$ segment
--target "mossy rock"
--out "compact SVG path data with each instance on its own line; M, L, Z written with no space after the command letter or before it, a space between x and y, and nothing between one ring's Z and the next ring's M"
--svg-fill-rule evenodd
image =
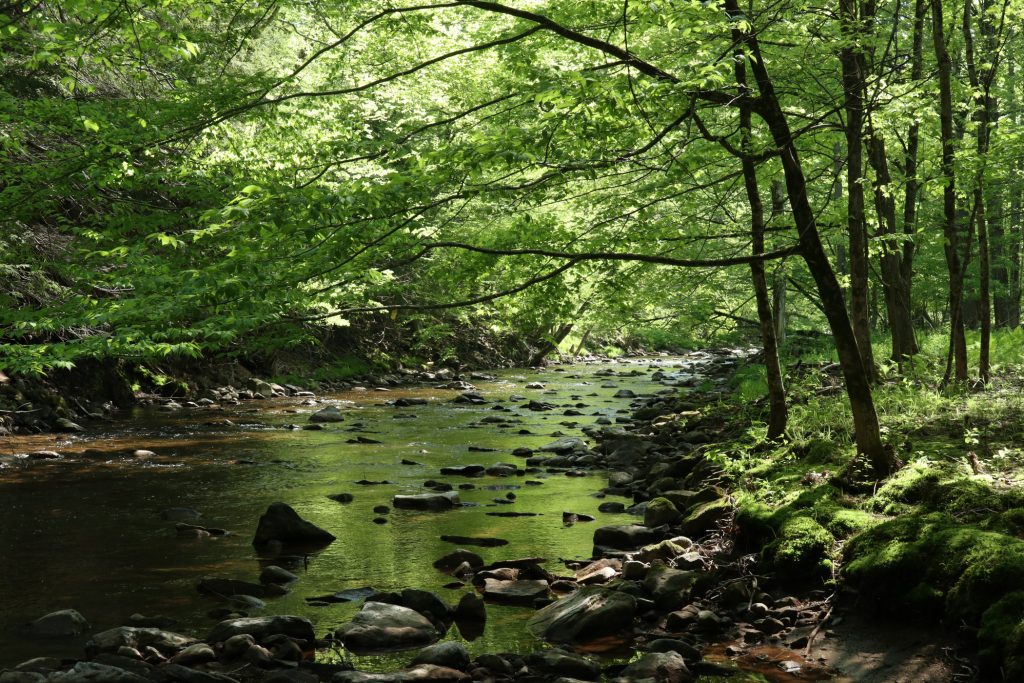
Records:
M1004 535L988 532L979 535L979 540L967 557L967 566L947 596L947 612L952 616L975 623L987 609L1010 591L1017 589L1024 590L1024 542L1009 543L1010 539Z
M715 529L719 522L725 518L732 512L733 506L727 499L722 498L696 506L689 513L682 524L682 532L686 535L692 537L698 537Z
M981 618L981 624L978 634L979 662L983 674L996 676L1000 668L1004 669L1008 676L1005 680L1019 680L1024 678L1024 602L1024 591L1015 591L1004 596L986 610Z
M844 550L846 578L865 596L874 599L881 606L893 611L916 610L939 616L943 606L933 599L921 600L922 594L915 590L923 583L947 595L943 611L952 619L977 623L982 613L1007 593L1024 589L1024 540L962 524L947 515L932 513L895 519L879 525L851 539Z
M736 540L741 549L748 550L759 548L776 537L778 532L775 517L776 511L762 503L753 502L742 505L735 514Z
M809 516L794 516L785 521L780 530L779 538L764 548L763 557L771 568L782 578L786 580L825 575L831 572L832 563L830 558L835 539L825 528Z
M673 503L669 500L663 497L657 497L648 502L644 514L644 525L650 527L656 527L664 525L674 525L682 519L682 515Z

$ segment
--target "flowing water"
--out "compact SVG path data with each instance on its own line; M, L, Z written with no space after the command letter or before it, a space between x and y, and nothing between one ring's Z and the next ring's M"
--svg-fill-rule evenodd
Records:
M271 502L286 501L304 517L335 534L338 540L293 569L301 577L287 596L268 599L267 612L306 615L322 634L347 622L357 604L308 607L305 598L365 586L387 591L411 587L436 591L453 604L468 589L443 589L452 578L433 570L432 562L456 547L440 540L442 534L503 537L509 546L478 549L487 561L524 556L548 557L549 571L568 573L559 560L589 558L596 524L626 523L634 517L596 513L599 500L591 495L605 483L599 475L578 478L543 473L526 477L462 479L438 474L445 465L524 462L510 454L516 446L540 447L557 432L571 437L600 416L613 418L628 408L628 399L611 398L619 388L645 393L664 388L649 381L649 361L564 367L562 372L502 371L495 382L475 382L490 403L478 406L452 404L457 391L422 388L338 393L320 398L340 406L347 419L318 431L280 429L288 423L306 424L307 414L322 406L303 406L300 398L248 402L226 409L187 409L170 415L145 408L82 436L12 437L0 442L0 455L48 449L62 453L60 461L0 457L0 666L43 654L73 657L81 653L84 640L46 642L19 637L19 625L51 611L70 607L82 612L96 630L119 625L134 613L167 615L179 621L175 630L201 635L215 622L204 614L221 604L196 592L196 584L206 575L256 581L262 562L250 544L259 516ZM390 505L393 494L422 492L428 479L475 484L477 489L459 492L463 502L477 505L446 512L390 511L385 525L374 524L373 506ZM522 628L529 609L491 605L485 634L468 645L475 652L530 649L539 646ZM228 537L184 538L159 513L170 507L191 507L203 513L197 524L229 529ZM514 393L561 406L549 412L531 412L508 400ZM600 521L563 526L563 510L596 515ZM400 397L426 397L428 405L397 408L385 404ZM478 425L490 414L514 419L513 426ZM337 492L352 492L355 501L343 505L326 497ZM494 517L486 512L540 512L536 517ZM577 405L585 417L566 417L562 406ZM134 449L152 450L157 457L136 460ZM513 505L496 504L511 490L517 496ZM545 391L523 389L530 381L544 381ZM661 359L657 364L671 371L679 359ZM348 443L359 435L381 444ZM513 412L494 412L494 405L508 406ZM393 482L358 486L360 480ZM539 486L524 486L526 479L544 482ZM594 375L611 369L617 376Z
M488 561L530 556L546 557L549 571L569 575L561 561L590 558L594 526L636 521L628 515L599 513L595 492L606 483L599 472L581 478L543 472L522 477L466 479L439 475L442 466L524 462L510 454L518 446L537 448L559 435L578 436L582 427L627 413L629 400L612 397L620 388L646 394L666 388L650 380L653 367L692 385L702 358L647 359L564 367L556 371L499 371L495 380L475 383L489 403L477 406L452 404L458 391L429 388L353 391L322 396L315 407L296 398L252 401L228 408L187 409L170 414L142 408L80 435L13 437L0 441L0 668L34 656L80 657L86 638L53 641L30 639L20 634L22 624L57 609L77 608L96 631L122 624L134 613L175 618L175 630L201 637L216 621L206 613L224 604L198 593L195 585L205 576L255 581L265 560L250 545L259 516L271 502L286 501L303 517L332 532L338 540L289 569L301 576L287 595L267 600L266 612L309 617L322 635L348 622L359 603L311 607L305 598L366 586L381 590L428 589L454 603L472 587L446 589L452 578L433 569L432 562L457 547L440 540L440 535L495 536L510 541L504 548L474 548ZM532 609L490 605L485 632L467 645L471 652L528 651L542 647L523 627ZM374 506L389 505L395 493L420 493L429 479L476 485L459 496L468 506L445 512L390 511L384 525L374 523ZM203 513L197 524L228 529L227 537L182 538L160 512L171 507L191 507ZM290 423L302 424L325 403L339 405L346 420L319 431L283 429ZM356 660L364 669L404 665L409 654ZM559 405L554 411L530 412L514 394ZM563 525L564 510L597 516L597 522ZM386 403L402 397L427 398L428 404L398 409ZM59 460L29 459L15 455L45 449L60 451ZM480 424L481 419L493 415L513 419L510 425ZM538 512L534 517L496 517L487 512ZM328 494L353 493L352 503L335 503ZM153 450L155 457L133 458L135 449ZM512 505L495 503L511 491L517 497ZM545 382L545 390L524 389L532 381ZM562 413L571 406L585 415L568 417ZM350 443L359 435L382 443ZM454 627L447 637L462 638ZM361 480L390 483L360 485Z

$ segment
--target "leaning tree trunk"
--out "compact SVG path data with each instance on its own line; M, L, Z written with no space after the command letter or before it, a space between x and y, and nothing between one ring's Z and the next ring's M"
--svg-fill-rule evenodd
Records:
M810 204L806 180L791 131L761 53L758 39L750 31L742 30L741 37L751 56L751 65L760 95L757 113L763 118L780 153L789 201L793 215L801 254L816 284L824 311L830 326L844 378L853 416L855 439L858 450L869 459L876 477L885 477L901 465L895 454L883 444L868 375L847 313L842 291L822 244L815 215ZM742 17L737 0L726 0L726 10L732 18Z

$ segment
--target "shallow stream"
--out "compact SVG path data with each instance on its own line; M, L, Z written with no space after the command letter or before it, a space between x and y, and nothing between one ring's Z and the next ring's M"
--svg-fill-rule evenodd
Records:
M166 615L179 621L176 630L202 635L215 621L204 615L221 604L196 592L196 584L206 575L255 581L262 563L250 543L259 517L271 502L286 501L304 517L335 534L339 539L292 570L301 576L287 596L268 599L267 612L306 615L322 634L347 622L357 604L308 607L305 598L365 586L387 591L413 587L436 591L453 604L468 589L443 589L452 578L433 569L432 562L456 547L439 539L441 535L496 536L510 541L506 547L476 549L487 561L526 556L548 557L550 571L567 573L559 560L589 558L594 525L626 522L635 518L596 512L603 478L540 474L523 477L469 479L439 475L443 465L524 463L510 453L516 446L539 447L558 435L575 436L601 416L613 419L628 408L629 399L611 398L620 388L646 393L665 388L648 378L652 365L687 376L687 359L644 360L559 368L561 372L501 371L495 381L473 382L490 402L476 407L451 403L459 391L428 388L356 391L321 396L322 402L340 405L346 420L317 431L280 429L287 423L306 424L308 414L318 409L295 398L245 402L225 408L186 409L170 414L142 408L111 423L92 425L85 436L12 437L0 444L0 667L37 655L80 656L84 640L45 642L17 636L20 625L43 614L70 606L84 614L96 631L118 625L133 613ZM390 511L385 525L374 524L373 506L389 505L395 492L422 492L426 479L477 485L459 493L463 502L478 504L446 512ZM472 652L531 649L540 646L522 628L529 609L491 605L485 634L468 645ZM177 535L173 522L161 519L162 509L190 506L203 514L196 524L229 529L227 537L188 538ZM507 399L516 394L561 406L549 412L532 412ZM62 453L60 460L32 460L2 456L48 449ZM562 511L592 514L598 521L564 526ZM385 403L403 397L426 398L429 404L398 409ZM482 418L495 415L516 420L513 425L478 424ZM343 491L355 495L352 503L342 505L326 497ZM540 512L536 517L494 517L487 512ZM135 449L152 450L158 456L139 460L131 455ZM513 504L494 503L511 491L517 496ZM583 416L566 417L563 411L576 405ZM534 380L546 383L545 390L523 388ZM348 443L359 435L382 444ZM394 482L358 486L360 480ZM512 412L495 412L495 405L507 406ZM544 482L538 486L524 485L526 479Z

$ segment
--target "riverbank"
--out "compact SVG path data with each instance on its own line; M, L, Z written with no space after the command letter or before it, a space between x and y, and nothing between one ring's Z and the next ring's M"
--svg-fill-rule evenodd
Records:
M948 680L965 669L942 648L957 645L931 626L889 630L880 641L873 622L862 620L853 583L837 581L846 554L843 540L890 523L884 510L873 511L876 497L839 490L833 477L844 457L841 449L795 441L785 450L751 442L750 414L734 399L745 374L736 356L708 355L682 360L683 367L646 366L652 362L590 365L588 375L565 368L472 392L464 387L443 390L463 419L472 414L476 431L453 434L464 455L408 455L425 466L414 478L433 473L429 494L440 500L455 493L471 506L445 512L392 510L382 515L369 508L397 508L395 495L416 492L411 486L392 487L366 462L359 467L370 501L357 489L352 503L330 502L337 508L358 506L366 529L436 528L436 537L457 535L459 543L509 540L509 545L479 548L445 573L428 567L445 554L436 542L406 555L400 562L417 570L386 583L366 604L392 606L375 609L326 600L340 614L328 624L303 615L310 630L283 633L307 652L299 667L318 680L412 680L428 675L437 680L553 680L563 677L639 680L642 665L659 667L677 680L730 675L736 680L834 679L844 673L852 680ZM393 649L394 644L366 636L380 620L403 617L420 626L417 645L445 638L417 667L397 674L410 655L351 656L352 649ZM334 577L330 594L306 565L289 569L302 577L284 597L248 596L268 602L276 612L307 598L327 597L365 586L373 571L368 565ZM433 397L370 391L346 393L365 405L376 401L391 427L417 422L399 416L429 410ZM197 670L237 676L278 675L230 657L221 633L202 631L215 658L203 654ZM351 449L382 448L372 441L390 441L382 419L357 428L347 405L332 399L346 421L317 432L283 432L332 437L341 426L352 429ZM321 505L299 505L299 512L340 537L311 559L314 568L349 559L332 550L355 532L351 516L326 524ZM578 495L559 490L540 517L536 492L579 481ZM261 587L252 571L234 576L241 595L219 595L240 600ZM554 529L545 562L521 555ZM257 618L265 650L275 644L273 618ZM529 654L541 644L528 632L569 649ZM470 637L476 632L467 615L484 615L483 640ZM343 671L348 666L386 673L379 679ZM281 553L257 551L261 567L279 560ZM496 626L523 639L487 639ZM608 472L608 483L591 499L598 472ZM575 428L597 445L564 439ZM464 467L472 460L483 469L442 471L442 467ZM312 412L297 396L287 409ZM146 676L169 675L166 665L147 670ZM201 537L207 521L183 529ZM318 647L320 664L312 667L307 655ZM362 619L364 627L353 641L351 624ZM496 432L506 432L502 445L488 439ZM608 651L599 659L586 654L596 648ZM181 407L181 417L206 409ZM831 376L823 365L815 382ZM478 448L466 447L468 433Z

